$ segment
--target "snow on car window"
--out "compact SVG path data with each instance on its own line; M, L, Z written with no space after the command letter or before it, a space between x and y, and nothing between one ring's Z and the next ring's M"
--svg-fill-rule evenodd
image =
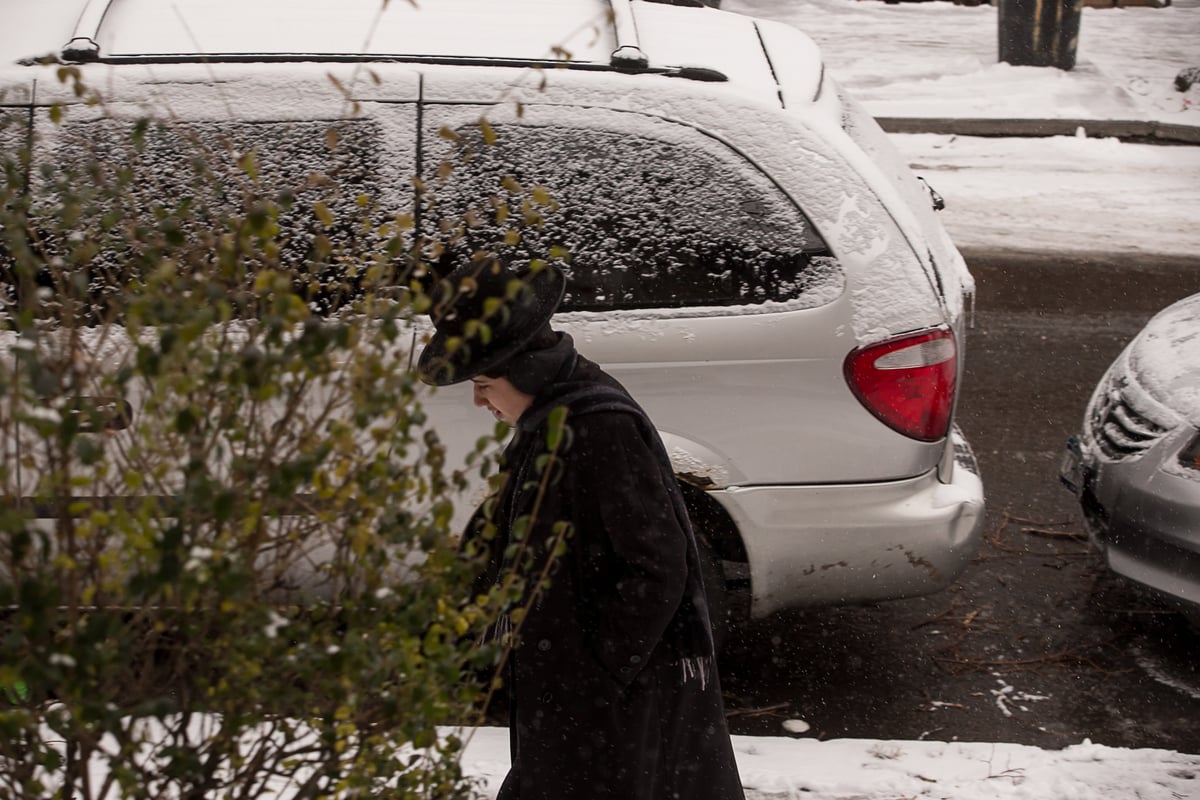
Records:
M230 277L230 289L244 288L262 266L288 271L317 311L328 311L354 295L363 258L381 245L377 222L402 210L394 206L405 197L381 185L382 163L389 156L378 127L372 120L259 122L180 121L164 124L102 118L70 121L57 130L46 125L37 146L33 209L34 225L43 220L45 247L50 253L77 260L82 256L72 240L55 241L53 231L76 230L75 237L98 247L86 259L89 300L100 305L134 279L136 270L150 267L143 254L168 251L185 259L180 268L235 270L241 277ZM210 263L219 236L246 236L248 243L237 267ZM78 225L63 226L64 214L80 213Z
M770 181L731 152L722 158L706 147L634 133L569 126L504 124L494 126L495 140L491 145L463 130L458 152L471 152L436 190L432 213L424 221L427 232L440 236L457 259L477 249L496 249L518 262L547 257L560 247L568 253L562 264L570 279L564 310L710 306L781 302L811 295L816 303L838 296L845 276L806 216Z

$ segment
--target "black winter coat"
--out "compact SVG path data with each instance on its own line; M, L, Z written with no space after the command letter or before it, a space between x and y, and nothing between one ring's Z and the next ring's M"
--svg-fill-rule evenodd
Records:
M569 435L528 541L532 548L542 548L556 520L567 520L574 526L564 553L554 561L551 579L522 621L508 671L512 767L499 800L740 800L744 797L725 721L695 543L661 440L646 417L617 382L572 350L557 379L522 417L504 458L508 477L492 513L499 532L492 546L491 580L499 574L514 522L532 509L537 491L537 457L545 452L547 413L556 406L567 405Z

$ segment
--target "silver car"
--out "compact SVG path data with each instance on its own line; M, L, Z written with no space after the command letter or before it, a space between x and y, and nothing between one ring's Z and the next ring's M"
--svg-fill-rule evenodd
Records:
M791 26L710 9L631 0L429 0L416 4L362 0L322 3L225 0L79 0L47 42L110 96L104 115L89 109L45 67L9 65L0 75L9 105L30 122L37 167L70 161L72 148L102 149L150 109L214 151L256 152L291 173L259 178L301 187L309 174L340 174L347 183L338 201L351 205L358 192L381 199L390 215L412 215L414 174L432 184L442 163L460 164L439 187L439 213L461 220L483 198L500 198L505 176L546 189L556 211L508 253L518 261L562 247L570 252L568 293L559 323L583 351L624 383L658 424L711 560L713 605L723 606L725 586L746 589L754 616L790 607L896 599L937 591L951 583L978 550L984 503L982 481L954 417L965 352L965 312L974 281L934 212L936 198L913 174L876 122L827 74L814 42ZM492 427L463 391L449 389L430 401L431 417L450 444L467 450ZM169 148L146 160L154 185L173 186L178 158ZM311 143L337 121L349 163L332 163L328 149ZM495 247L498 236L480 213L459 244ZM57 101L74 106L59 130L36 108ZM480 117L488 117L491 143L474 139ZM457 508L469 512L476 498L468 494Z
M1088 406L1081 433L1069 441L1062 469L1062 481L1078 495L1090 537L1112 571L1174 602L1194 620L1200 620L1200 297L1200 293L1179 301L1157 314L1112 364L1099 383Z

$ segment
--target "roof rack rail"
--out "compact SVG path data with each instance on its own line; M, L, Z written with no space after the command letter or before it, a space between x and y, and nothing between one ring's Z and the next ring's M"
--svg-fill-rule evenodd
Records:
M87 0L76 24L71 39L63 46L60 56L65 61L73 61L86 62L99 60L100 48L97 39L102 22L113 0Z
M631 0L610 0L617 46L610 56L610 66L616 69L642 70L649 66L649 58L639 47L636 23L631 5Z
M539 59L496 58L492 57L341 54L273 53L205 54L203 60L218 62L279 62L302 61L401 62L439 64L469 64L520 67L564 66L571 69L594 70L611 69L624 72L649 73L704 82L724 82L729 78L718 70L696 66L668 66L650 67L648 57L640 47L632 0L609 0L617 47L612 51L607 67L601 63L549 62ZM63 61L121 63L181 63L196 60L197 54L124 55L103 57L98 40L100 29L106 15L116 0L86 0L70 39L61 49L60 57ZM664 0L673 4L687 4L691 0Z

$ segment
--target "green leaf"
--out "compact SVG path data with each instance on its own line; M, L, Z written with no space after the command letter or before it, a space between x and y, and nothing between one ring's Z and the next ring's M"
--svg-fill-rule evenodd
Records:
M528 515L522 515L517 518L511 527L510 534L511 541L518 542L524 539L529 527L530 519Z
M251 150L242 155L238 162L239 168L248 175L251 179L256 181L259 176L259 169L257 156L255 152Z
M328 227L334 225L334 216L326 203L319 201L313 204L314 213L322 224Z
M481 117L479 121L480 129L486 144L490 146L494 145L497 137L494 129L486 118Z
M556 452L562 442L568 410L566 406L558 406L553 409L548 416L547 421L547 427L546 442L548 449L552 452Z
M98 438L94 436L80 436L74 440L74 448L77 456L84 465L90 466L99 462L104 454L104 449Z

